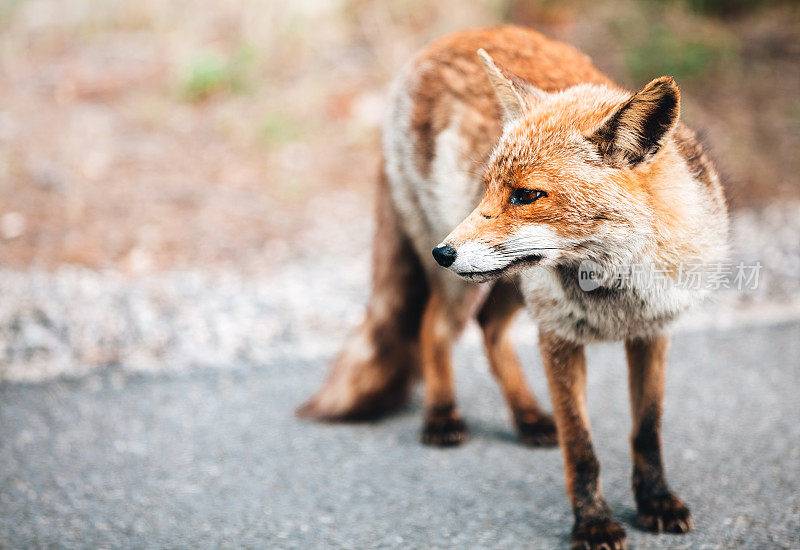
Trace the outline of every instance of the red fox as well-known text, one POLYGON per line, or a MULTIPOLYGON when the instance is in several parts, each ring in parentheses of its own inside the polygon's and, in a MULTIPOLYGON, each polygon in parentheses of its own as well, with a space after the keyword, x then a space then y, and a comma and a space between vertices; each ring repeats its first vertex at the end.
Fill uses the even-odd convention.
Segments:
POLYGON ((679 122, 680 91, 671 77, 657 78, 633 94, 621 89, 598 71, 584 54, 522 27, 458 32, 435 41, 404 69, 393 89, 383 140, 384 158, 377 195, 377 227, 373 250, 373 290, 365 318, 336 360, 325 386, 298 412, 323 420, 370 418, 402 406, 421 371, 426 412, 421 442, 441 446, 460 444, 468 433, 455 403, 450 349, 468 319, 475 314, 483 333, 490 366, 501 387, 522 441, 534 445, 560 444, 564 457, 567 491, 576 517, 570 541, 574 548, 624 548, 625 531, 614 521, 602 493, 585 404, 586 369, 583 345, 597 341, 624 340, 627 356, 632 413, 633 489, 641 528, 654 531, 687 532, 693 524, 688 507, 668 489, 661 458, 660 427, 669 323, 702 297, 702 290, 612 277, 635 265, 657 268, 674 283, 683 263, 712 264, 726 258, 727 212, 719 177, 692 131, 679 122), (527 385, 509 339, 508 325, 524 305, 538 323, 538 339, 554 409, 554 419, 543 411, 527 385), (582 265, 600 267, 594 289, 581 286, 582 265))

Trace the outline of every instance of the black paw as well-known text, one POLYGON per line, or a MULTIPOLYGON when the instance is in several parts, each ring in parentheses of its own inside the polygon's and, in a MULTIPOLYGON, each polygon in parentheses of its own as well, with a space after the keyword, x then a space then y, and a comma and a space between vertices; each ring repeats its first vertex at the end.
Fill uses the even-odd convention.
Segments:
POLYGON ((429 446, 446 447, 457 446, 466 441, 468 433, 466 425, 455 410, 452 407, 448 408, 443 407, 429 411, 420 438, 422 443, 429 446))
POLYGON ((534 416, 515 416, 516 429, 520 440, 523 444, 534 447, 553 447, 558 445, 556 426, 553 419, 550 415, 536 415, 534 416))
POLYGON ((573 550, 623 550, 627 548, 626 534, 623 528, 609 519, 595 519, 576 523, 573 528, 571 536, 570 545, 573 550))
POLYGON ((695 526, 688 507, 672 494, 667 494, 639 500, 638 504, 637 523, 644 530, 661 533, 686 533, 695 526))

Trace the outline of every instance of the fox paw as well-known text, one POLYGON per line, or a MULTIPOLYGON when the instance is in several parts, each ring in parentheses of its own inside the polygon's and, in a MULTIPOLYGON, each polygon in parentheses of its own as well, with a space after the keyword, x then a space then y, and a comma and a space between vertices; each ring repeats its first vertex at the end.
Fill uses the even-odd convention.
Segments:
POLYGON ((670 493, 638 501, 637 523, 644 530, 661 533, 686 533, 695 526, 688 507, 676 497, 670 493))
POLYGON ((552 447, 558 445, 556 426, 551 415, 538 415, 521 415, 515 416, 515 422, 518 435, 521 443, 534 447, 552 447))
POLYGON ((464 422, 455 410, 454 406, 450 405, 441 407, 434 407, 428 412, 420 438, 422 443, 429 446, 446 447, 458 446, 467 439, 468 431, 464 422))
POLYGON ((625 550, 627 547, 626 535, 624 529, 610 519, 594 519, 578 523, 577 522, 573 528, 570 541, 571 549, 576 550, 625 550))

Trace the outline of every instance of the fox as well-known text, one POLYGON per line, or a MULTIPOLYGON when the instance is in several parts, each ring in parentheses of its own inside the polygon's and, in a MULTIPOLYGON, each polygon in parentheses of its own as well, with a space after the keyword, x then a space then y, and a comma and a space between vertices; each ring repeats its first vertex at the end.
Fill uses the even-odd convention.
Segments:
POLYGON ((403 68, 393 84, 383 130, 383 154, 376 195, 377 224, 372 250, 372 290, 363 323, 351 334, 321 389, 297 411, 302 416, 325 421, 372 419, 403 407, 420 376, 424 384, 424 420, 420 441, 431 446, 455 446, 467 440, 467 427, 456 404, 450 348, 469 320, 475 318, 481 328, 490 369, 500 386, 521 442, 534 446, 560 446, 574 521, 570 538, 571 548, 626 548, 626 531, 615 521, 603 495, 586 407, 586 345, 604 341, 624 341, 632 418, 633 491, 639 527, 647 531, 685 533, 695 526, 689 508, 666 483, 661 446, 661 420, 670 325, 704 297, 705 289, 676 284, 683 264, 712 265, 727 258, 728 211, 719 175, 695 133, 680 121, 680 90, 672 77, 662 75, 633 93, 618 86, 596 68, 587 54, 521 26, 459 31, 435 40, 403 68), (522 308, 533 316, 554 414, 542 409, 524 376, 510 338, 509 326, 522 308), (658 269, 670 284, 655 285, 639 279, 616 277, 634 264, 658 269), (597 269, 589 289, 582 278, 586 264, 597 269))

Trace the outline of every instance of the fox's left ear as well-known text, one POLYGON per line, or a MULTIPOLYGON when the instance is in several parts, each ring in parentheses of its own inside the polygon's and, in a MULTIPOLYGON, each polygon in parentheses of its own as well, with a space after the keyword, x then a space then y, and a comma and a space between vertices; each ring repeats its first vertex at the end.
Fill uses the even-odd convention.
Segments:
POLYGON ((478 49, 477 54, 485 70, 499 102, 504 112, 504 123, 511 122, 524 116, 527 111, 533 104, 546 98, 547 93, 508 71, 497 66, 494 61, 484 49, 478 49))
POLYGON ((588 139, 598 147, 601 154, 608 163, 616 167, 632 167, 653 156, 660 150, 669 134, 678 121, 680 106, 680 95, 678 87, 671 77, 663 76, 652 81, 635 94, 610 115, 588 139))

